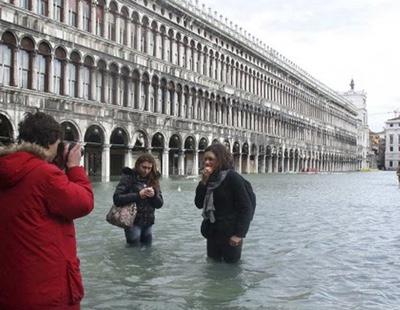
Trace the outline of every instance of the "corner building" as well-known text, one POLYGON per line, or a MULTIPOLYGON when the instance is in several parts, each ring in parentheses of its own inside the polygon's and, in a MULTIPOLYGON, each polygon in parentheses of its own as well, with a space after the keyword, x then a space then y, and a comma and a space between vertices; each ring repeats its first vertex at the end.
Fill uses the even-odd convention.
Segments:
POLYGON ((9 0, 0 4, 0 141, 7 144, 17 137, 17 125, 26 111, 33 111, 37 108, 53 115, 62 123, 66 140, 82 142, 85 150, 84 164, 89 175, 107 181, 114 175, 119 175, 121 167, 133 165, 135 159, 143 152, 150 152, 157 158, 163 175, 197 175, 205 148, 216 140, 225 144, 234 153, 235 167, 241 173, 280 173, 307 171, 347 171, 360 169, 360 157, 357 153, 356 109, 352 103, 312 77, 290 61, 223 17, 206 10, 195 1, 158 1, 136 0, 125 1, 83 0, 9 0))

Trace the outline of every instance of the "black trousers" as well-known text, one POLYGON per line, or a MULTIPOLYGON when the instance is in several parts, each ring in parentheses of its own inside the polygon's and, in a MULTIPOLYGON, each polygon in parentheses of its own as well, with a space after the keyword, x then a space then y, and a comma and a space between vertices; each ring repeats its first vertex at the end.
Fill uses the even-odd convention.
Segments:
POLYGON ((238 262, 241 257, 242 248, 243 242, 243 238, 240 245, 236 246, 231 246, 229 243, 229 237, 221 236, 213 236, 208 238, 207 239, 207 256, 215 260, 219 261, 223 260, 228 263, 234 263, 238 262))

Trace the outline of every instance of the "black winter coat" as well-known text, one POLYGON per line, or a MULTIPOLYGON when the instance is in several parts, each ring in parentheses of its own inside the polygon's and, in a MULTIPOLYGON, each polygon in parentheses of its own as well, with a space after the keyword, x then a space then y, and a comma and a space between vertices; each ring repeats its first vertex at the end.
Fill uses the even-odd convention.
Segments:
POLYGON ((137 213, 134 224, 137 225, 150 225, 154 224, 155 218, 155 209, 161 208, 163 204, 163 198, 160 189, 155 189, 155 195, 151 198, 146 198, 144 199, 140 198, 139 191, 148 185, 147 180, 140 177, 134 169, 127 168, 123 168, 121 178, 114 193, 113 198, 114 203, 117 207, 128 204, 132 202, 136 203, 137 209, 137 213))
MULTIPOLYGON (((203 221, 201 229, 203 236, 207 238, 215 236, 221 236, 230 237, 234 235, 244 238, 249 228, 250 223, 253 211, 250 198, 245 188, 244 182, 242 178, 237 172, 230 170, 220 186, 214 189, 214 202, 216 222, 212 224, 208 219, 203 221)), ((207 186, 200 181, 196 189, 195 204, 199 209, 203 208, 203 203, 205 198, 207 186)), ((213 174, 209 177, 212 178, 213 174)))

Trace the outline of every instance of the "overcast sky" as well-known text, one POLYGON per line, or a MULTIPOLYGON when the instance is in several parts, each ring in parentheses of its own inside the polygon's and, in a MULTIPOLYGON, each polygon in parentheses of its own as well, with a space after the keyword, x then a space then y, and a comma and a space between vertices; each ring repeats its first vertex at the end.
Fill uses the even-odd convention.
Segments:
POLYGON ((370 129, 374 131, 382 130, 385 120, 394 117, 393 110, 400 110, 400 0, 258 0, 199 0, 199 4, 203 4, 237 24, 295 63, 314 77, 334 90, 341 92, 349 90, 351 77, 355 82, 355 90, 365 90, 367 94, 367 105, 370 129))

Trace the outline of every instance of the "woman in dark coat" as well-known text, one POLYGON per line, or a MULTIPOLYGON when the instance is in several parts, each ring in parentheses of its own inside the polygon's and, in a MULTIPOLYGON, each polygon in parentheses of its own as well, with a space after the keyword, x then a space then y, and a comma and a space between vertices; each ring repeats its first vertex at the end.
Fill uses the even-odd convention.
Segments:
POLYGON ((210 146, 205 150, 204 161, 204 168, 202 174, 202 179, 199 183, 196 189, 195 204, 199 209, 203 209, 203 221, 201 227, 202 234, 207 240, 207 256, 218 261, 223 260, 229 263, 237 262, 241 258, 242 245, 250 224, 253 210, 250 198, 245 186, 243 178, 233 170, 233 157, 224 145, 217 143, 210 146))
POLYGON ((163 200, 160 188, 159 179, 159 174, 156 168, 156 163, 152 155, 148 154, 142 154, 136 161, 134 170, 127 167, 122 170, 122 176, 113 196, 113 201, 116 206, 123 206, 132 202, 136 203, 137 209, 137 214, 134 222, 134 226, 125 230, 126 240, 128 244, 137 245, 140 243, 150 245, 152 240, 152 226, 155 220, 155 209, 161 208, 163 204, 163 200))

